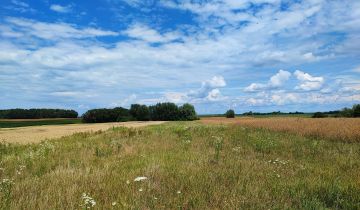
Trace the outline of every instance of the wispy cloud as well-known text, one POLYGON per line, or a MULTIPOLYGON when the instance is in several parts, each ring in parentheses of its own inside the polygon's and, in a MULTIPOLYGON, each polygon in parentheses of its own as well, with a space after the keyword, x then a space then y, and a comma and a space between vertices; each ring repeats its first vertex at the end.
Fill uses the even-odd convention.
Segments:
POLYGON ((72 11, 72 6, 70 5, 64 6, 56 4, 52 4, 51 6, 50 4, 50 10, 52 10, 56 12, 63 13, 68 13, 72 11))

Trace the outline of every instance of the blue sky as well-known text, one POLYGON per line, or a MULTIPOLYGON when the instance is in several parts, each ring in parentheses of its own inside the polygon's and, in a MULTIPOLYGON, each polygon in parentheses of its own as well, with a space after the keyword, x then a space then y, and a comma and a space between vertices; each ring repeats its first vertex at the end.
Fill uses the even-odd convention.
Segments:
POLYGON ((199 113, 222 113, 231 108, 240 113, 247 111, 311 111, 334 110, 360 102, 360 1, 324 0, 291 1, 271 0, 102 0, 96 1, 2 0, 0 4, 0 109, 43 107, 75 109, 81 113, 90 108, 122 106, 127 107, 133 103, 151 104, 168 101, 180 104, 187 102, 194 104, 199 113))

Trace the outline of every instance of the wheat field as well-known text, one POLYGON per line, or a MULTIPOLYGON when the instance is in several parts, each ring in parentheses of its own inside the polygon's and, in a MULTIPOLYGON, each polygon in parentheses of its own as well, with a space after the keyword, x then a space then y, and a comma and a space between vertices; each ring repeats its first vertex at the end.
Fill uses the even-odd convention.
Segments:
POLYGON ((208 124, 231 124, 251 127, 256 128, 262 128, 269 129, 274 131, 289 132, 294 133, 298 135, 309 137, 320 138, 324 138, 333 140, 337 140, 349 142, 360 142, 360 118, 306 118, 284 117, 255 118, 249 117, 226 118, 224 117, 210 117, 208 118, 202 118, 201 122, 208 124))

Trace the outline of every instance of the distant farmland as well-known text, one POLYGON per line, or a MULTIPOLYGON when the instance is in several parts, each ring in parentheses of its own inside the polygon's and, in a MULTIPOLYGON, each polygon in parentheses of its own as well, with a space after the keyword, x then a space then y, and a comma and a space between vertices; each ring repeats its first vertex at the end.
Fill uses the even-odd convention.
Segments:
POLYGON ((81 123, 81 119, 77 118, 55 118, 49 119, 45 118, 47 119, 0 119, 0 128, 7 128, 24 127, 31 126, 50 125, 54 125, 73 124, 77 124, 81 123))
POLYGON ((275 131, 288 132, 294 133, 302 136, 320 138, 352 142, 360 142, 360 118, 323 118, 319 119, 309 118, 283 117, 268 117, 262 118, 244 117, 240 117, 229 119, 222 117, 210 117, 206 118, 202 118, 201 122, 208 124, 217 124, 238 125, 250 127, 255 128, 262 128, 271 130, 275 131))

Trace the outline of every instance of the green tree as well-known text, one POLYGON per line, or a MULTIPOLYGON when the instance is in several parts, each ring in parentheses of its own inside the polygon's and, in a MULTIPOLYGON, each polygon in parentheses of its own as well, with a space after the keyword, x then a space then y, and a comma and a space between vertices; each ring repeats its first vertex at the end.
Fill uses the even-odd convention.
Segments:
POLYGON ((235 114, 234 110, 230 109, 225 113, 226 118, 235 118, 235 114))
POLYGON ((188 103, 187 103, 183 104, 183 105, 179 107, 179 115, 181 120, 196 120, 198 119, 194 106, 188 103))
POLYGON ((355 104, 352 109, 352 113, 353 111, 352 115, 353 113, 353 117, 360 117, 360 104, 355 104))
POLYGON ((130 110, 130 112, 131 116, 137 120, 142 121, 148 121, 150 119, 150 115, 149 108, 145 105, 136 104, 132 104, 130 110))

